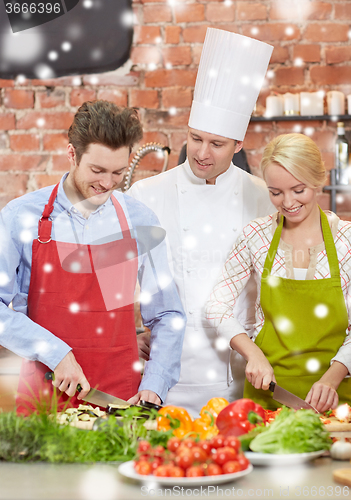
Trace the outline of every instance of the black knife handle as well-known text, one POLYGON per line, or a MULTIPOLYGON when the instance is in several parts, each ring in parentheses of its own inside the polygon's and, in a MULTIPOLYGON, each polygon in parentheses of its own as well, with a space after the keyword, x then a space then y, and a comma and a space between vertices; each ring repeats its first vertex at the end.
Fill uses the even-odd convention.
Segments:
POLYGON ((276 383, 272 381, 269 386, 269 390, 272 392, 274 392, 275 387, 276 383))
MULTIPOLYGON (((52 372, 46 372, 45 375, 45 379, 49 381, 50 380, 54 380, 55 378, 54 373, 52 372)), ((80 392, 82 391, 82 387, 79 383, 77 386, 77 391, 80 392)))

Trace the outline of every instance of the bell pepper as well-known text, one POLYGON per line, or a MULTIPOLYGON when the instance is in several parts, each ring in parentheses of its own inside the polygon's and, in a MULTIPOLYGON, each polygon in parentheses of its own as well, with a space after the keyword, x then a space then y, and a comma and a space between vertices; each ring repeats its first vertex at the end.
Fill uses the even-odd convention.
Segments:
POLYGON ((217 417, 221 410, 229 404, 227 400, 223 398, 213 398, 200 410, 200 418, 194 420, 193 425, 193 431, 197 433, 200 439, 210 439, 219 433, 218 429, 215 423, 217 417))
POLYGON ((185 408, 169 405, 162 408, 158 411, 159 416, 157 418, 157 429, 163 431, 167 431, 173 428, 173 435, 181 439, 188 433, 192 432, 193 428, 193 420, 185 408))
POLYGON ((247 398, 243 398, 235 401, 224 408, 218 415, 216 422, 219 432, 225 436, 233 435, 234 436, 239 436, 247 433, 253 429, 256 425, 265 423, 266 419, 264 409, 253 401, 247 398))
POLYGON ((229 405, 229 402, 224 398, 215 397, 215 398, 210 399, 206 405, 201 409, 200 414, 202 420, 207 420, 207 421, 211 420, 209 413, 210 414, 216 419, 218 415, 222 410, 224 408, 229 405))

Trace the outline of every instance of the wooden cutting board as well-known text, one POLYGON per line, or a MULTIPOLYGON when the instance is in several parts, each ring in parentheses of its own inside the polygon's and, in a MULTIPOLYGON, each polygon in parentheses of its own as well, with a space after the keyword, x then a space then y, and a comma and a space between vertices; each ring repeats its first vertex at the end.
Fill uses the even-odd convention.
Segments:
POLYGON ((339 432, 350 431, 351 433, 351 423, 342 422, 340 421, 335 417, 331 417, 327 419, 331 422, 329 423, 324 424, 326 428, 329 432, 339 432))
POLYGON ((333 471, 333 477, 334 481, 347 486, 351 486, 351 468, 346 468, 342 469, 337 469, 333 471))

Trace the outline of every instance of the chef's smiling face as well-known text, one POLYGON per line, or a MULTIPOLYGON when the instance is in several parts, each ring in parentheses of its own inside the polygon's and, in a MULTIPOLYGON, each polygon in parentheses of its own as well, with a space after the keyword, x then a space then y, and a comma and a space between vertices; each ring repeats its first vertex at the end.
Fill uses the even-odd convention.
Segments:
POLYGON ((93 143, 88 146, 87 150, 82 156, 78 165, 76 159, 75 150, 71 143, 68 146, 68 157, 71 167, 70 172, 64 184, 65 191, 68 197, 73 204, 83 202, 87 209, 95 210, 96 207, 106 202, 113 190, 119 187, 127 170, 130 152, 128 147, 122 147, 114 150, 101 144, 93 143))
POLYGON ((189 128, 187 140, 187 155, 190 167, 195 176, 205 180, 209 184, 215 184, 217 177, 228 169, 234 154, 238 152, 242 147, 242 141, 235 141, 231 139, 216 135, 189 128))
POLYGON ((296 224, 305 220, 319 211, 316 196, 317 188, 310 187, 305 183, 297 179, 289 172, 284 168, 276 163, 271 163, 265 168, 264 177, 268 187, 271 201, 280 213, 285 217, 287 222, 291 224, 296 224))

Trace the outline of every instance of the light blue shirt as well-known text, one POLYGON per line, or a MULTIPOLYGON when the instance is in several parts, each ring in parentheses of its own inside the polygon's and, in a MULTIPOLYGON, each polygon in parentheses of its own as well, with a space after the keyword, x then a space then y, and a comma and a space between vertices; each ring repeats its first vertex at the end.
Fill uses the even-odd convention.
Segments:
MULTIPOLYGON (((42 362, 53 370, 72 348, 50 332, 27 317, 27 302, 31 273, 32 251, 32 241, 38 237, 38 222, 54 186, 50 186, 27 194, 10 202, 0 213, 0 344, 18 355, 28 359, 42 362), (13 310, 7 306, 12 302, 13 310)), ((151 347, 150 360, 146 363, 143 377, 139 390, 147 389, 156 392, 164 402, 168 390, 177 383, 180 371, 180 360, 186 321, 186 317, 168 266, 166 246, 164 240, 148 252, 138 242, 137 228, 141 226, 161 227, 154 213, 143 204, 118 191, 114 191, 114 195, 124 211, 132 236, 136 237, 138 245, 138 278, 140 286, 140 308, 143 322, 151 331, 151 347)), ((63 182, 68 174, 61 179, 52 215, 52 236, 54 240, 72 243, 93 244, 98 239, 100 243, 122 239, 121 229, 114 206, 110 198, 86 219, 82 215, 71 203, 67 197, 63 188, 63 182)))

